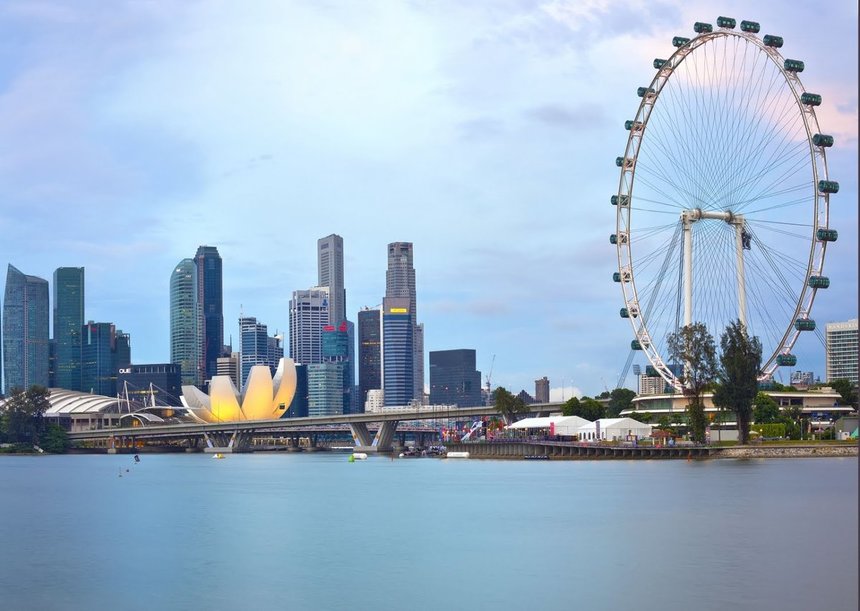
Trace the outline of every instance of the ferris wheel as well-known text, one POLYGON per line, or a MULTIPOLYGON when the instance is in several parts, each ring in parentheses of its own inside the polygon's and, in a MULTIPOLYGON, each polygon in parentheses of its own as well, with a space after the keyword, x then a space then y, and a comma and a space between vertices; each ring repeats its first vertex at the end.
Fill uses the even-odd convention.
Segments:
POLYGON ((822 134, 814 111, 823 98, 805 90, 799 78, 804 62, 781 57, 782 37, 760 34, 760 24, 753 22, 720 17, 714 26, 696 22, 694 38, 676 37, 671 41, 676 50, 666 59, 654 59, 656 73, 649 85, 638 88, 640 101, 635 118, 624 123, 629 134, 624 155, 615 159, 620 171, 619 190, 610 200, 616 208, 616 230, 609 239, 617 247, 618 269, 612 277, 621 287, 625 304, 619 315, 631 322, 635 337, 630 346, 647 354, 650 375, 659 375, 680 392, 681 365, 668 362, 667 337, 686 325, 702 322, 717 340, 730 322, 739 319, 763 345, 762 379, 771 377, 778 366, 794 366, 798 360, 791 351, 801 333, 816 329, 810 314, 817 290, 828 288, 830 281, 823 273, 826 248, 839 236, 829 225, 829 198, 840 188, 828 175, 825 150, 833 145, 833 136, 822 134))

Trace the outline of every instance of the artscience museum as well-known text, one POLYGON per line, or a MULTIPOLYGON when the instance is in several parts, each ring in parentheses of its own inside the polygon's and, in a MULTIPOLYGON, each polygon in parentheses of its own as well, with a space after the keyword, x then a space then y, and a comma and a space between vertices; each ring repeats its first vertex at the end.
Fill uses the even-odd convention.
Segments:
POLYGON ((194 386, 188 385, 182 386, 182 403, 192 417, 201 422, 212 423, 276 419, 284 415, 292 402, 296 389, 297 376, 294 361, 290 358, 281 358, 273 379, 270 369, 267 365, 252 366, 242 393, 238 390, 229 376, 215 376, 211 379, 208 395, 194 386))

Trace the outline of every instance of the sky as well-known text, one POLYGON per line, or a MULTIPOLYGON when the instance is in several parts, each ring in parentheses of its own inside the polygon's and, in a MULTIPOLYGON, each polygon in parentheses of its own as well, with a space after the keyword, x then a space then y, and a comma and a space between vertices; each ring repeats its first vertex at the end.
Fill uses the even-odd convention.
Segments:
MULTIPOLYGON (((0 11, 0 261, 47 280, 60 265, 86 267, 86 319, 114 324, 131 334, 134 363, 169 362, 169 277, 176 263, 204 244, 217 246, 223 259, 225 338, 237 338, 240 311, 286 333, 291 292, 317 284, 316 239, 335 233, 344 237, 347 316, 382 303, 388 242, 414 242, 418 320, 425 324, 425 351, 476 348, 478 369, 509 390, 534 392, 534 379, 548 376, 554 400, 615 388, 630 352, 631 326, 618 316, 622 291, 610 279, 618 260, 607 236, 615 230, 615 211, 608 201, 619 185, 615 157, 623 153, 627 135, 623 125, 638 109, 636 89, 652 80, 652 58, 669 56, 675 35, 693 36, 694 21, 714 22, 719 14, 760 21, 764 32, 784 36, 783 56, 805 60, 804 86, 825 99, 817 114, 823 130, 837 140, 828 153, 829 175, 841 185, 831 202, 831 225, 840 231, 825 265, 832 287, 817 296, 813 317, 820 323, 857 318, 858 16, 857 2, 554 0, 433 1, 121 0, 4 0, 0 11)), ((817 336, 804 334, 795 349, 801 369, 824 376, 824 348, 817 336)), ((632 374, 623 383, 636 389, 632 374)))

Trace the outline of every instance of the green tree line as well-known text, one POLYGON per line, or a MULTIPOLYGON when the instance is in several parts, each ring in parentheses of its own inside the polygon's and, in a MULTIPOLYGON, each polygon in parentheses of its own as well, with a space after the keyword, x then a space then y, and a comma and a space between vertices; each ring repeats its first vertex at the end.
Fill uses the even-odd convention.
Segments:
POLYGON ((49 400, 50 390, 42 386, 34 385, 26 389, 13 388, 0 410, 0 443, 8 445, 7 451, 24 452, 33 452, 35 445, 49 453, 63 453, 69 448, 68 435, 59 425, 48 423, 44 415, 50 405, 49 400))

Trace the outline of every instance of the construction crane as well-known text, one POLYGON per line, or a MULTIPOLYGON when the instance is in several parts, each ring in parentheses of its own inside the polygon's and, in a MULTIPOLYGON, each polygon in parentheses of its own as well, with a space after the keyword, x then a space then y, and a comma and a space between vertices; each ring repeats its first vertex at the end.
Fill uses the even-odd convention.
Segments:
POLYGON ((486 388, 488 400, 488 404, 492 400, 491 379, 495 361, 496 355, 494 354, 492 358, 491 365, 489 372, 486 377, 486 388))

